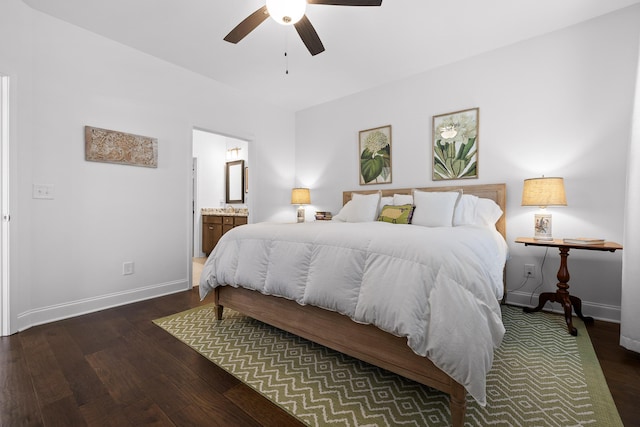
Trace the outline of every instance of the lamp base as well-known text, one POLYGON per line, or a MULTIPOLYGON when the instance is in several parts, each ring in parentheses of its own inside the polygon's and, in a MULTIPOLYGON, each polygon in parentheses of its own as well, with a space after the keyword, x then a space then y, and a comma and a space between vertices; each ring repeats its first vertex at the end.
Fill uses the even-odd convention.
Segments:
POLYGON ((299 206, 297 210, 297 221, 298 223, 305 222, 305 209, 303 206, 299 206))
POLYGON ((534 238, 536 240, 544 240, 546 241, 553 240, 552 233, 552 215, 547 213, 541 213, 539 214, 535 214, 534 223, 534 227, 535 231, 534 238))

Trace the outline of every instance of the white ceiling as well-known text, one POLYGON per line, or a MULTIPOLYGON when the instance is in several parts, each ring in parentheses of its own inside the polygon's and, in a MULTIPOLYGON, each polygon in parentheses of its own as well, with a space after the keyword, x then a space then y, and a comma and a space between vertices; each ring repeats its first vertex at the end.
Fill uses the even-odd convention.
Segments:
POLYGON ((237 45, 223 41, 224 36, 248 15, 264 5, 264 0, 22 0, 33 8, 254 95, 291 110, 296 111, 418 73, 577 23, 640 2, 635 0, 384 0, 381 7, 355 7, 308 5, 306 13, 322 40, 326 51, 312 58, 292 27, 283 27, 269 18, 237 45))

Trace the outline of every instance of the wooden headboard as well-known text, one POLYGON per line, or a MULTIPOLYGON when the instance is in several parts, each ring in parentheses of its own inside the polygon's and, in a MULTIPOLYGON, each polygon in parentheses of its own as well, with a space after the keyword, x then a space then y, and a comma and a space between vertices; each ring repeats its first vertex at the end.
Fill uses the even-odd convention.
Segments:
POLYGON ((395 194, 412 194, 413 189, 424 191, 454 191, 462 189, 464 194, 470 194, 478 197, 490 199, 496 202, 502 210, 503 214, 500 219, 496 222, 496 228, 506 240, 506 184, 500 184, 468 185, 462 185, 438 187, 409 188, 397 189, 365 190, 343 191, 343 205, 347 203, 351 198, 352 193, 367 194, 374 194, 380 190, 382 197, 391 196, 395 194))

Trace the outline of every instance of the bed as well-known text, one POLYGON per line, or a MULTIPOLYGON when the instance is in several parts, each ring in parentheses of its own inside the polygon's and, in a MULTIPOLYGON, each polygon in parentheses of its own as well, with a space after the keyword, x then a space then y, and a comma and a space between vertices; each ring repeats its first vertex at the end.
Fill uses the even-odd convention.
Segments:
POLYGON ((504 332, 498 303, 504 292, 504 265, 507 257, 505 211, 507 187, 503 184, 476 185, 355 191, 343 192, 344 208, 334 220, 299 224, 255 224, 236 228, 223 237, 205 263, 200 283, 200 297, 214 292, 217 319, 221 319, 225 307, 449 394, 452 426, 463 426, 467 391, 483 406, 486 402, 485 379, 493 361, 493 350, 500 344, 504 332), (449 206, 457 192, 453 210, 469 215, 471 203, 480 212, 480 202, 493 203, 488 227, 465 223, 465 219, 458 215, 456 227, 425 227, 380 221, 342 222, 344 212, 366 199, 369 204, 378 195, 376 216, 392 200, 403 200, 403 196, 413 195, 416 205, 412 219, 417 222, 431 221, 421 200, 438 200, 438 206, 449 206), (421 251, 429 240, 437 250, 421 251), (351 281, 360 282, 356 289, 349 287, 351 281), (315 258, 324 253, 334 258, 315 258), (385 306, 391 300, 396 306, 385 306))

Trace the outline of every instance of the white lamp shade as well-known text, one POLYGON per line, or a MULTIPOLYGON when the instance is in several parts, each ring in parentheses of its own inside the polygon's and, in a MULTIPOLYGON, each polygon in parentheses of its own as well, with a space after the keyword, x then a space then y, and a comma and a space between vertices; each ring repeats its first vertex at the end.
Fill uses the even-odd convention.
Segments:
POLYGON ((522 194, 522 206, 537 206, 541 207, 554 206, 566 206, 567 204, 564 186, 563 178, 555 177, 543 177, 539 178, 525 179, 522 194))
POLYGON ((306 0, 266 0, 266 6, 270 16, 278 23, 282 25, 292 25, 296 23, 304 16, 306 8, 307 2, 306 0))
POLYGON ((310 204, 310 190, 307 188, 293 188, 291 196, 291 204, 303 205, 304 204, 310 204))

